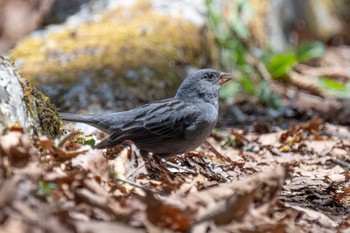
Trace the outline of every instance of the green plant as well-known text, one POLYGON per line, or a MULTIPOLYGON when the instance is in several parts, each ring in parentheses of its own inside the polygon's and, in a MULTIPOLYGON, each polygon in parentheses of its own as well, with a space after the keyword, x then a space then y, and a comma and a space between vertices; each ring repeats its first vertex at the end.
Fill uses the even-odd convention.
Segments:
POLYGON ((266 78, 257 67, 248 57, 252 58, 263 63, 273 79, 280 79, 285 77, 289 70, 299 63, 306 62, 311 59, 321 56, 325 50, 325 46, 319 42, 309 42, 301 44, 297 49, 291 49, 284 53, 274 53, 268 49, 262 49, 250 46, 247 41, 251 33, 246 25, 254 15, 252 8, 247 0, 238 0, 234 2, 234 8, 229 15, 224 16, 218 2, 213 0, 206 0, 208 19, 209 25, 211 29, 215 34, 220 53, 220 63, 225 70, 234 70, 236 78, 236 82, 231 82, 223 87, 220 96, 223 99, 231 99, 238 95, 242 90, 249 95, 257 97, 263 104, 277 108, 281 106, 281 102, 278 96, 272 90, 270 84, 271 78, 266 78))
POLYGON ((278 79, 286 76, 289 70, 299 63, 306 62, 313 58, 317 58, 323 54, 325 50, 325 45, 320 42, 306 42, 301 44, 298 48, 284 53, 280 53, 272 55, 269 59, 265 61, 267 68, 271 75, 274 79, 278 79))
POLYGON ((53 190, 57 188, 57 184, 53 182, 50 182, 48 183, 43 180, 40 180, 38 183, 37 195, 47 197, 51 196, 53 190))
POLYGON ((80 136, 77 137, 73 140, 77 143, 83 144, 84 145, 88 145, 92 147, 94 146, 96 142, 95 141, 93 138, 88 139, 84 137, 80 136))
POLYGON ((271 90, 268 83, 263 81, 263 79, 253 65, 248 62, 247 56, 254 54, 259 54, 259 56, 264 56, 266 52, 255 48, 251 48, 246 44, 250 34, 247 24, 255 14, 247 0, 239 0, 235 1, 233 9, 227 17, 223 16, 222 11, 216 0, 206 0, 208 18, 209 26, 216 36, 216 40, 219 48, 219 53, 220 63, 225 70, 234 70, 236 78, 234 82, 229 83, 222 88, 220 95, 221 98, 226 100, 233 98, 243 91, 250 95, 258 97, 262 103, 278 108, 281 104, 278 98, 271 90))
POLYGON ((319 83, 319 87, 324 91, 332 94, 340 98, 350 98, 350 82, 348 82, 345 84, 341 82, 336 81, 327 77, 321 77, 319 83))

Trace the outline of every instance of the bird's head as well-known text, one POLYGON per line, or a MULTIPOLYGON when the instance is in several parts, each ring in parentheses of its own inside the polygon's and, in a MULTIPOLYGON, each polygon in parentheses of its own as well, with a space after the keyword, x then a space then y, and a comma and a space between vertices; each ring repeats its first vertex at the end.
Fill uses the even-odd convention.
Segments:
POLYGON ((202 69, 192 73, 183 81, 178 90, 176 94, 177 98, 190 100, 191 99, 196 99, 194 100, 200 99, 217 105, 219 93, 220 86, 230 80, 232 76, 232 74, 225 73, 217 71, 213 69, 202 69))

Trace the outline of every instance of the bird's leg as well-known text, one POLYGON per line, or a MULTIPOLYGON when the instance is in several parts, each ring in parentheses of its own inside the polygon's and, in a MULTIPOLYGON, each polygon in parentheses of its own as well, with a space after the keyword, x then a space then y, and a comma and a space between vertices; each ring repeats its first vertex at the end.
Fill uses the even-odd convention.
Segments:
POLYGON ((154 158, 160 163, 162 163, 175 168, 188 172, 195 175, 196 173, 194 171, 184 167, 178 165, 174 163, 170 162, 163 158, 164 156, 156 154, 155 153, 154 158))
MULTIPOLYGON (((149 152, 148 151, 140 150, 140 154, 144 161, 143 165, 146 169, 149 172, 153 173, 157 170, 163 171, 169 173, 171 172, 165 167, 161 165, 158 158, 157 158, 153 155, 154 156, 149 156, 149 152), (148 166, 144 166, 146 165, 148 165, 148 166)), ((141 168, 139 167, 135 169, 138 170, 141 168)))
POLYGON ((149 157, 149 155, 148 157, 149 153, 149 152, 144 150, 140 150, 140 153, 142 157, 145 161, 150 158, 149 157))
POLYGON ((150 165, 155 168, 161 171, 171 174, 173 174, 167 167, 163 165, 165 163, 162 163, 162 155, 158 154, 154 154, 152 155, 153 159, 154 160, 149 160, 150 165))

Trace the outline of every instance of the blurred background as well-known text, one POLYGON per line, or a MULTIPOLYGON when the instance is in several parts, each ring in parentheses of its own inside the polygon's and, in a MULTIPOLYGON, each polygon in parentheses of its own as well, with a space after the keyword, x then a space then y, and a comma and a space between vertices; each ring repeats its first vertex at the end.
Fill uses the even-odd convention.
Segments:
POLYGON ((199 68, 210 67, 235 74, 235 80, 225 85, 221 92, 222 107, 221 126, 261 121, 278 122, 285 119, 307 120, 316 116, 335 123, 350 124, 350 83, 350 0, 344 0, 189 0, 131 0, 127 1, 115 0, 0 0, 0 55, 9 56, 24 76, 46 94, 61 111, 81 112, 118 111, 128 109, 153 100, 172 96, 187 73, 199 68))

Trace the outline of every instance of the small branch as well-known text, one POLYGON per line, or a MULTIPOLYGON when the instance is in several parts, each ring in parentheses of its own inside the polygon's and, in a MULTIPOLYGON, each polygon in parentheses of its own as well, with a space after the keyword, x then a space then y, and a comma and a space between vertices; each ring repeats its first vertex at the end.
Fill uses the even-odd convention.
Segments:
POLYGON ((330 161, 335 164, 348 169, 350 170, 350 163, 346 161, 336 158, 331 158, 330 161))
POLYGON ((145 162, 143 160, 142 164, 141 164, 136 168, 134 169, 126 175, 126 178, 128 178, 138 171, 145 166, 145 162))
POLYGON ((165 164, 172 167, 185 171, 194 175, 197 173, 192 170, 185 167, 183 167, 181 166, 168 161, 163 158, 160 158, 160 161, 165 164))
POLYGON ((146 191, 150 191, 150 192, 162 195, 166 194, 160 191, 154 190, 148 187, 137 183, 132 181, 128 180, 118 177, 114 177, 114 180, 120 181, 121 182, 126 183, 133 186, 141 189, 146 191))
POLYGON ((220 153, 220 152, 216 150, 214 146, 209 143, 207 139, 205 142, 205 143, 214 154, 223 161, 230 162, 232 162, 230 158, 226 157, 220 153))
POLYGON ((78 131, 74 131, 72 132, 62 139, 59 143, 58 147, 61 148, 69 141, 75 137, 82 134, 82 132, 78 131))

